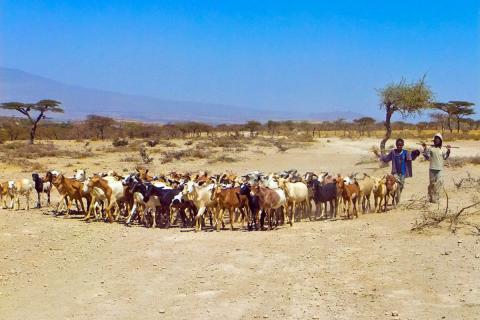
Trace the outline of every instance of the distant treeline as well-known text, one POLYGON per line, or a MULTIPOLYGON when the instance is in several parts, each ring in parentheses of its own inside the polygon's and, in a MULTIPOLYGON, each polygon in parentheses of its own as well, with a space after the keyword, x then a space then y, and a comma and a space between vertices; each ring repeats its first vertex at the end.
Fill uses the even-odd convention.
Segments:
MULTIPOLYGON (((42 126, 38 128, 37 135, 38 139, 60 140, 95 139, 135 138, 147 139, 160 138, 190 138, 198 136, 214 136, 218 134, 241 135, 289 136, 293 134, 302 134, 314 138, 318 137, 341 136, 349 137, 356 136, 370 136, 374 137, 381 136, 384 129, 384 123, 369 117, 364 117, 350 121, 340 119, 333 121, 310 122, 306 121, 269 121, 262 123, 253 120, 242 124, 222 124, 214 125, 198 122, 184 122, 164 124, 157 124, 128 121, 122 121, 107 117, 95 115, 90 115, 83 121, 57 122, 49 120, 44 122, 42 126)), ((450 133, 467 133, 472 130, 478 130, 480 126, 480 120, 464 119, 454 126, 448 126, 447 118, 438 116, 427 122, 410 123, 401 121, 393 122, 392 127, 395 132, 401 132, 421 136, 424 131, 438 131, 450 133)), ((28 121, 22 118, 12 117, 0 117, 0 141, 17 140, 25 140, 29 138, 29 131, 30 125, 28 121)))

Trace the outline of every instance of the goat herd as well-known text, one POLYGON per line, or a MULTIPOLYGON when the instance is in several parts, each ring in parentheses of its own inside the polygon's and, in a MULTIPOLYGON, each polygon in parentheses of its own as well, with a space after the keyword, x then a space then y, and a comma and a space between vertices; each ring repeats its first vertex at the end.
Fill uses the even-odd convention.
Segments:
POLYGON ((372 177, 366 174, 354 174, 345 177, 326 173, 316 174, 310 171, 301 176, 296 170, 290 170, 275 174, 265 175, 257 171, 239 177, 230 173, 211 175, 205 172, 194 175, 174 172, 160 176, 151 177, 147 169, 137 168, 135 173, 124 176, 111 172, 104 174, 96 174, 87 178, 85 170, 75 170, 75 177, 67 177, 58 171, 48 171, 44 177, 36 173, 32 173, 32 179, 23 179, 16 181, 8 181, 0 184, 0 197, 3 208, 20 210, 20 196, 26 196, 25 210, 29 210, 30 193, 36 190, 37 194, 36 207, 40 208, 43 194, 47 195, 47 202, 50 206, 50 194, 53 185, 61 197, 53 212, 57 214, 66 208, 66 217, 70 214, 74 201, 86 220, 124 221, 127 226, 137 222, 146 226, 168 227, 178 221, 184 227, 195 227, 196 232, 206 225, 204 218, 209 217, 210 228, 218 230, 225 228, 224 213, 228 210, 230 229, 240 220, 243 228, 263 230, 266 222, 269 229, 285 223, 292 225, 296 219, 336 219, 339 206, 343 204, 344 217, 348 219, 352 216, 358 217, 358 206, 365 213, 372 211, 370 197, 374 197, 374 212, 386 211, 389 200, 395 206, 398 187, 395 176, 387 175, 381 178, 372 177), (312 208, 314 203, 315 209, 312 215, 312 208), (10 197, 10 206, 6 205, 10 197))

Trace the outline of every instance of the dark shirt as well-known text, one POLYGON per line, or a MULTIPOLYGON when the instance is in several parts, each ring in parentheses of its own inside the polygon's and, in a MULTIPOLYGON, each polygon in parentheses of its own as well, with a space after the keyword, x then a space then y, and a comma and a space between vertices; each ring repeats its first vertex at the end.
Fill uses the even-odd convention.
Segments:
POLYGON ((392 149, 387 155, 380 156, 380 160, 386 163, 392 161, 392 168, 391 173, 393 174, 402 175, 406 177, 412 177, 413 175, 412 166, 412 162, 419 156, 420 152, 417 150, 410 152, 406 150, 402 150, 401 152, 397 152, 396 149, 392 149))

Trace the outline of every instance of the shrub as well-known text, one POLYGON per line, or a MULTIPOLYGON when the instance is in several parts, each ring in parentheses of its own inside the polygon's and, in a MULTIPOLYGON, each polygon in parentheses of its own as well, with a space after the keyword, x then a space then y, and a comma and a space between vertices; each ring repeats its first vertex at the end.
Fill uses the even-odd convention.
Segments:
POLYGON ((174 143, 170 141, 162 140, 161 140, 157 143, 160 145, 164 147, 175 147, 178 146, 174 143))
POLYGON ((235 137, 231 136, 221 136, 217 137, 211 138, 204 143, 205 146, 210 147, 231 148, 240 147, 245 146, 248 140, 242 136, 235 137))
POLYGON ((223 162, 231 163, 236 162, 240 160, 239 158, 235 158, 225 155, 220 155, 210 160, 209 159, 208 163, 223 162))
POLYGON ((146 148, 142 147, 139 152, 140 152, 140 157, 141 157, 144 164, 147 164, 153 161, 153 158, 148 155, 146 148))
POLYGON ((314 139, 311 134, 302 133, 304 134, 299 134, 293 135, 288 137, 288 140, 298 142, 313 142, 314 140, 314 139))
POLYGON ((127 139, 116 137, 118 138, 116 138, 112 141, 112 145, 115 147, 127 146, 129 144, 128 140, 125 140, 127 139))
POLYGON ((166 163, 170 162, 174 160, 179 160, 185 158, 195 158, 200 159, 207 158, 211 152, 209 149, 204 150, 197 148, 191 148, 187 149, 170 151, 166 151, 162 152, 162 158, 161 162, 166 163))
POLYGON ((159 142, 159 140, 158 139, 155 139, 151 140, 147 140, 146 143, 149 147, 155 147, 159 142))
POLYGON ((121 159, 119 160, 122 162, 137 162, 137 158, 132 156, 127 156, 121 159))
POLYGON ((462 167, 469 164, 478 165, 480 165, 480 155, 474 155, 476 156, 462 157, 457 157, 449 158, 446 162, 447 166, 452 167, 462 167))

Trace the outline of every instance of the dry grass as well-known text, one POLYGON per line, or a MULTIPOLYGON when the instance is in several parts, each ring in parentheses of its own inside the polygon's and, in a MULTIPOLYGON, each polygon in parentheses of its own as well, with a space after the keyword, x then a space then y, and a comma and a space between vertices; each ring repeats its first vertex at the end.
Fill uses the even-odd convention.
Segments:
POLYGON ((138 158, 133 156, 127 156, 119 160, 122 162, 137 162, 138 160, 138 158))
POLYGON ((235 137, 231 136, 219 136, 217 137, 211 138, 206 141, 203 144, 207 147, 233 148, 244 147, 246 144, 250 142, 250 140, 242 136, 235 137))
POLYGON ((231 163, 240 161, 241 159, 237 157, 237 158, 232 157, 227 155, 219 155, 214 158, 208 161, 209 164, 217 163, 218 162, 231 163))
POLYGON ((30 145, 22 142, 15 142, 6 144, 0 146, 0 152, 2 153, 2 157, 3 161, 8 161, 8 159, 35 159, 48 157, 57 158, 61 157, 62 158, 81 159, 93 156, 90 147, 83 151, 71 151, 57 148, 53 143, 39 144, 30 145))
POLYGON ((474 155, 476 156, 462 157, 455 157, 449 158, 446 162, 446 166, 457 168, 472 164, 475 165, 480 165, 480 155, 474 155))
POLYGON ((158 143, 158 145, 165 147, 178 147, 176 146, 178 145, 173 142, 166 140, 159 140, 158 143))
POLYGON ((288 141, 293 142, 301 142, 305 143, 314 142, 314 138, 310 134, 302 133, 303 134, 299 134, 288 136, 287 137, 288 141))
POLYGON ((203 159, 207 158, 212 155, 212 151, 207 148, 202 149, 195 147, 193 148, 184 149, 178 150, 164 151, 162 152, 161 163, 167 163, 172 161, 177 160, 188 158, 193 159, 203 159))

